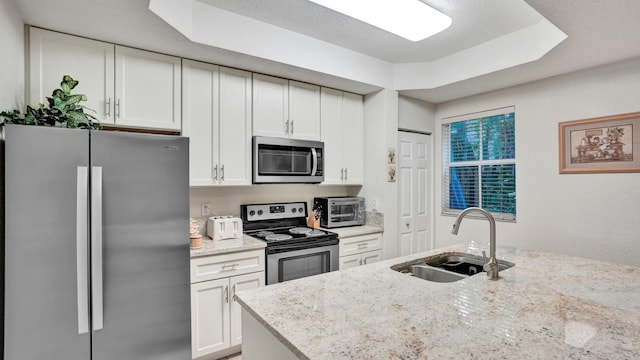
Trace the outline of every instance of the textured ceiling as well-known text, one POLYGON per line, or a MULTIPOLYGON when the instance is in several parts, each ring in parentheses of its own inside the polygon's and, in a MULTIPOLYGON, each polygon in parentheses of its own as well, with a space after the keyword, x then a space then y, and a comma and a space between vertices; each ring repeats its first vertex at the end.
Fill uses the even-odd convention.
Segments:
POLYGON ((306 0, 198 0, 204 3, 293 31, 374 57, 393 63, 422 62, 434 60, 488 41, 500 36, 516 31, 540 21, 541 16, 523 1, 505 0, 468 0, 464 1, 438 0, 422 1, 453 18, 452 25, 444 31, 430 38, 417 42, 407 40, 306 0))

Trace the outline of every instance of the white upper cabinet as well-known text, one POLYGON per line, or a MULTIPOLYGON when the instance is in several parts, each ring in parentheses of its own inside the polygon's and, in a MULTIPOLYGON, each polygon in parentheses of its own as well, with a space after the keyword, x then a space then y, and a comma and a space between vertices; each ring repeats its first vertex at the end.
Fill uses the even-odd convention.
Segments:
POLYGON ((183 135, 190 137, 190 185, 195 186, 236 185, 251 185, 251 179, 251 79, 252 73, 193 61, 184 60, 183 69, 183 135))
POLYGON ((81 104, 96 112, 87 112, 96 117, 100 123, 114 125, 113 111, 114 97, 114 45, 106 43, 63 34, 31 27, 29 31, 29 76, 28 103, 34 107, 41 103, 47 104, 46 97, 51 97, 53 90, 59 88, 63 76, 68 75, 80 82, 72 92, 87 95, 87 101, 81 104))
POLYGON ((253 135, 281 137, 287 137, 310 140, 320 140, 320 86, 259 74, 253 74, 253 135))
POLYGON ((327 88, 321 88, 321 131, 325 154, 325 180, 323 184, 361 185, 363 181, 364 144, 363 111, 362 96, 327 88))
POLYGON ((70 75, 80 83, 72 92, 87 95, 87 101, 84 105, 95 111, 94 115, 102 124, 129 127, 180 131, 181 127, 181 58, 123 47, 107 43, 30 27, 29 56, 29 82, 28 99, 32 106, 46 102, 46 97, 51 95, 52 90, 59 87, 63 75, 70 75))
POLYGON ((316 140, 320 140, 320 87, 315 85, 308 84, 290 80, 289 85, 289 136, 299 139, 316 140))
POLYGON ((139 50, 120 46, 115 47, 115 125, 176 130, 181 130, 181 58, 139 50))
POLYGON ((323 184, 343 184, 344 180, 344 174, 342 140, 341 128, 342 114, 342 91, 326 88, 322 88, 321 93, 321 139, 324 143, 324 160, 325 178, 323 184))

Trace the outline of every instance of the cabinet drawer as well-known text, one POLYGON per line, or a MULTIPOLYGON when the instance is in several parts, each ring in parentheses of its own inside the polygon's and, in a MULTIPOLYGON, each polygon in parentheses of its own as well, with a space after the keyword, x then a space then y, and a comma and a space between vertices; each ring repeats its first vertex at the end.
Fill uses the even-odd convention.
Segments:
POLYGON ((381 249, 381 233, 375 233, 373 234, 369 234, 350 237, 340 238, 340 256, 344 256, 349 255, 363 253, 361 252, 376 250, 381 249))
POLYGON ((200 258, 191 259, 191 283, 195 283, 210 280, 250 273, 260 271, 264 271, 265 255, 264 250, 254 250, 248 251, 209 256, 200 258))

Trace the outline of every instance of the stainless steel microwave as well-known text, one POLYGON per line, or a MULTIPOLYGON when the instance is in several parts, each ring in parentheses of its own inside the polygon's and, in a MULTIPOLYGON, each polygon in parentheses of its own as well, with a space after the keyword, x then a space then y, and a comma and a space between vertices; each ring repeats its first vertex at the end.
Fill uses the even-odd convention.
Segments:
POLYGON ((365 199, 361 197, 355 197, 347 196, 345 197, 318 197, 314 198, 314 204, 313 208, 316 213, 320 212, 320 226, 327 228, 331 228, 364 225, 365 221, 365 199))
POLYGON ((285 138, 253 136, 253 154, 252 159, 254 184, 271 183, 319 183, 324 181, 324 142, 285 138))

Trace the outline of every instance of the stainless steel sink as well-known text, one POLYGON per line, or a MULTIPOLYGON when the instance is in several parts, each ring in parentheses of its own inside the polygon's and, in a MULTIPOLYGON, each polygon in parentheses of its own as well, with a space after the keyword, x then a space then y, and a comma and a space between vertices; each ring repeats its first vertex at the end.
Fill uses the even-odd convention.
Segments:
POLYGON ((408 270, 413 276, 418 277, 422 279, 430 281, 443 283, 454 282, 462 279, 466 277, 466 276, 453 273, 448 271, 444 271, 430 266, 424 265, 411 265, 408 270))
MULTIPOLYGON (((417 259, 408 263, 399 264, 391 267, 394 270, 412 275, 429 281, 445 283, 448 282, 454 282, 479 273, 487 274, 483 269, 483 265, 485 261, 482 257, 466 253, 456 252, 450 252, 433 255, 425 258, 417 259)), ((499 271, 502 271, 514 266, 516 264, 502 260, 498 260, 499 271)))

